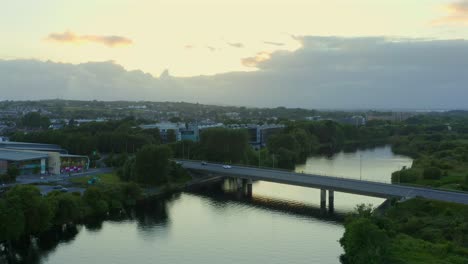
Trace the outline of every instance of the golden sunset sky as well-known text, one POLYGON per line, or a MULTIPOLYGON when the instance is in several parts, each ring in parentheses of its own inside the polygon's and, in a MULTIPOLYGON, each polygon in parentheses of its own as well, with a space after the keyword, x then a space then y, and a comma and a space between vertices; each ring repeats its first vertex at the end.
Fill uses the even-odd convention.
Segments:
POLYGON ((158 77, 165 68, 174 76, 212 75, 219 73, 257 70, 251 60, 268 60, 270 53, 280 50, 295 51, 301 47, 300 36, 338 36, 347 37, 376 36, 404 38, 443 39, 468 39, 468 1, 418 0, 321 0, 140 0, 14 0, 1 0, 0 17, 0 59, 33 59, 69 63, 80 63, 92 61, 113 61, 129 70, 141 70, 158 77))

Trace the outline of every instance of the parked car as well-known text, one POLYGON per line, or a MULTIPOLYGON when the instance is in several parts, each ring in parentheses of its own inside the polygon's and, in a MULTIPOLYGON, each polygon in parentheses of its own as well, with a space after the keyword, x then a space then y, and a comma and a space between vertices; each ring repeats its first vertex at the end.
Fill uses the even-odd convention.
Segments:
POLYGON ((229 165, 223 165, 223 168, 226 169, 230 169, 233 168, 229 165))

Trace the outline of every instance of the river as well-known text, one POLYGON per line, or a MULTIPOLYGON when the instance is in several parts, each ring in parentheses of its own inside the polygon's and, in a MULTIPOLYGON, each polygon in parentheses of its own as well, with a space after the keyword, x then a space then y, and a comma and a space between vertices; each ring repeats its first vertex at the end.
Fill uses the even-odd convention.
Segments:
MULTIPOLYGON (((339 263, 339 256, 343 251, 338 241, 343 235, 343 216, 358 204, 369 203, 378 206, 383 199, 340 193, 335 193, 335 214, 322 213, 319 208, 319 190, 264 182, 253 183, 253 198, 244 198, 231 191, 229 180, 220 187, 216 186, 192 193, 180 193, 162 201, 156 201, 128 218, 104 221, 96 226, 80 226, 70 238, 53 246, 39 254, 37 263, 58 264, 98 263, 102 264, 155 263, 188 263, 193 264, 226 263, 312 263, 331 264, 339 263)), ((364 150, 351 153, 339 153, 329 158, 321 157, 310 157, 305 164, 296 166, 297 171, 349 177, 360 179, 390 182, 390 173, 404 166, 411 166, 411 159, 403 156, 394 155, 389 147, 380 147, 370 150, 364 150)))

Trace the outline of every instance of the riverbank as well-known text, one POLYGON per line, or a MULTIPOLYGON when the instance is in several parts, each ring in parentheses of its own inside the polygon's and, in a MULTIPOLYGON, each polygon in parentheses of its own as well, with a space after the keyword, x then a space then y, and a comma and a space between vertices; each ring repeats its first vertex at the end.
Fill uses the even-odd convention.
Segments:
POLYGON ((390 208, 383 214, 378 214, 372 211, 370 207, 362 206, 358 208, 356 212, 348 216, 345 225, 346 230, 340 242, 345 250, 345 254, 341 256, 342 263, 412 263, 416 264, 435 263, 459 264, 466 263, 468 256, 468 206, 416 198, 401 202, 394 202, 390 208))

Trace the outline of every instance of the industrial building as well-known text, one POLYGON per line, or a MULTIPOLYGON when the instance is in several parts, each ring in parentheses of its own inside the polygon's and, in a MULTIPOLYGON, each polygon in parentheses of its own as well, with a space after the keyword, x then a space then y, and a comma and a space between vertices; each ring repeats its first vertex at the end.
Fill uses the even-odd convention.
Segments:
POLYGON ((249 136, 249 144, 256 149, 258 149, 265 146, 269 136, 282 130, 286 126, 273 124, 268 125, 246 124, 239 124, 225 125, 221 123, 203 123, 205 124, 194 123, 190 124, 163 122, 165 123, 161 123, 146 125, 141 125, 140 128, 145 129, 153 129, 158 128, 160 132, 162 141, 167 143, 167 133, 170 129, 175 131, 177 141, 186 140, 197 142, 200 140, 200 135, 204 129, 220 127, 231 129, 247 129, 249 136))
POLYGON ((19 170, 21 175, 42 174, 40 175, 51 174, 56 174, 78 172, 89 169, 89 158, 86 156, 68 154, 66 150, 57 145, 51 144, 30 143, 22 142, 0 142, 0 174, 6 173, 9 166, 15 165, 19 170))
POLYGON ((226 127, 233 129, 247 129, 249 136, 249 144, 256 149, 259 149, 266 146, 269 137, 274 134, 279 133, 285 127, 284 125, 270 124, 264 125, 248 124, 244 124, 240 125, 237 124, 233 125, 229 125, 226 127))

